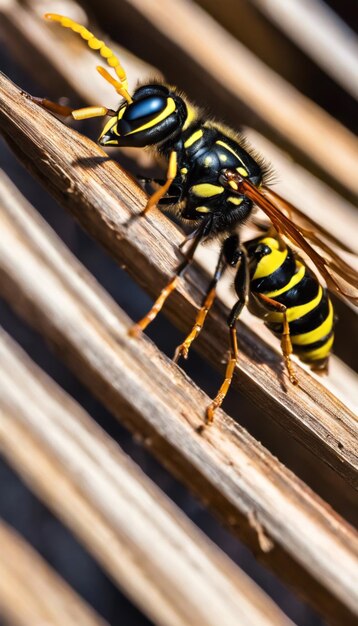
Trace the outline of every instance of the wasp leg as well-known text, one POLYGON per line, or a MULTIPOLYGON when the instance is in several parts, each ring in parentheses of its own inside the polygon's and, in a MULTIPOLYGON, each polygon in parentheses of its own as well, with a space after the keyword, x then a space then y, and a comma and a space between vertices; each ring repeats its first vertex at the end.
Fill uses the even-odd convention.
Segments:
POLYGON ((175 274, 168 284, 163 288, 160 294, 150 310, 139 322, 133 325, 129 332, 130 335, 134 337, 139 335, 155 318, 162 308, 169 295, 175 290, 179 279, 183 274, 191 262, 193 258, 195 251, 201 240, 204 232, 205 222, 203 222, 203 226, 198 233, 196 237, 193 241, 183 261, 179 266, 175 274))
POLYGON ((202 305, 197 315, 194 326, 182 344, 177 347, 174 356, 174 360, 176 363, 181 356, 186 359, 191 345, 201 331, 206 319, 208 313, 214 302, 216 295, 216 288, 219 281, 226 269, 228 264, 232 266, 236 265, 238 258, 238 239, 237 235, 233 235, 226 239, 223 243, 218 260, 213 279, 210 283, 202 305))
POLYGON ((230 337, 230 353, 226 368, 224 380, 216 396, 206 411, 206 418, 208 425, 213 422, 215 412, 222 404, 230 387, 232 380, 238 357, 238 349, 236 323, 244 306, 246 305, 248 293, 248 275, 247 262, 245 254, 241 252, 239 265, 235 282, 235 286, 238 296, 238 300, 232 309, 228 318, 228 322, 230 337))
POLYGON ((216 289, 217 283, 225 269, 226 264, 224 259, 220 258, 215 273, 214 277, 210 284, 202 305, 198 313, 193 327, 191 331, 187 336, 182 344, 177 347, 173 359, 176 363, 180 357, 187 359, 189 350, 193 341, 195 340, 201 331, 208 313, 214 302, 216 294, 216 289))
POLYGON ((177 153, 173 150, 170 155, 169 160, 166 182, 165 181, 164 185, 157 190, 151 195, 143 212, 144 215, 163 198, 169 189, 171 185, 177 174, 177 153))
MULTIPOLYGON (((160 206, 167 206, 174 205, 180 202, 181 196, 180 192, 172 194, 172 189, 169 189, 167 194, 159 200, 157 204, 160 206)), ((162 179, 155 178, 143 176, 136 176, 138 181, 141 185, 144 190, 146 190, 146 185, 153 183, 160 185, 164 185, 166 181, 162 179)), ((182 247, 185 242, 179 246, 182 247)))
POLYGON ((309 365, 312 371, 313 371, 319 375, 328 375, 329 371, 329 357, 328 357, 322 361, 317 362, 309 363, 309 365))
POLYGON ((268 305, 274 308, 283 314, 283 329, 281 337, 281 347, 286 367, 289 377, 291 383, 296 385, 298 384, 298 380, 294 370, 290 356, 293 351, 292 344, 290 336, 290 330, 288 321, 287 316, 287 308, 286 306, 263 294, 255 294, 261 300, 264 305, 268 305))
POLYGON ((76 109, 67 106, 61 105, 46 98, 40 98, 32 96, 28 96, 33 102, 51 112, 62 117, 67 117, 72 116, 74 119, 79 120, 104 116, 114 116, 117 112, 102 106, 98 105, 76 109))

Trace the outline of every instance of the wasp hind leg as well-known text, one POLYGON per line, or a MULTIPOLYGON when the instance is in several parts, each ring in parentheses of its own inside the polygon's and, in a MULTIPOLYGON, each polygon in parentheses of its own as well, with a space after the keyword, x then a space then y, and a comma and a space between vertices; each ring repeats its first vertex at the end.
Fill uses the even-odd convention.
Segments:
POLYGON ((208 407, 206 411, 206 418, 208 425, 213 422, 215 412, 222 404, 230 387, 237 362, 238 356, 238 349, 236 323, 244 306, 246 305, 248 292, 248 285, 247 262, 245 253, 241 252, 239 259, 239 264, 235 281, 235 286, 238 296, 238 300, 231 311, 227 322, 229 327, 230 339, 230 352, 228 361, 226 366, 225 377, 223 382, 216 396, 212 402, 208 407))
POLYGON ((288 320, 287 317, 287 308, 286 306, 263 294, 257 294, 257 296, 263 304, 275 308, 279 312, 283 314, 283 328, 281 338, 281 348, 287 372, 291 383, 295 385, 298 385, 298 380, 294 370, 292 362, 290 357, 293 351, 288 320))

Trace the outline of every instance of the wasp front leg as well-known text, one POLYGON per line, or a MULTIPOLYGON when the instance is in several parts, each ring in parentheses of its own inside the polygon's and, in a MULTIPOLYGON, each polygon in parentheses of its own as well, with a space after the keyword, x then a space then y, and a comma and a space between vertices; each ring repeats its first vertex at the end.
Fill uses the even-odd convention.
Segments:
POLYGON ((174 150, 170 154, 167 173, 166 181, 163 186, 154 192, 150 197, 143 212, 144 215, 163 198, 168 191, 174 180, 176 178, 178 166, 177 163, 177 154, 174 150))

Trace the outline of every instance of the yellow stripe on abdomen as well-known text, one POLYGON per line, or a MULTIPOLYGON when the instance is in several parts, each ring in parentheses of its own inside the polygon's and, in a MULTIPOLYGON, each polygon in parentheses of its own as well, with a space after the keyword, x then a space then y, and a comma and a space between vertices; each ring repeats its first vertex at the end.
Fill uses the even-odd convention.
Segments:
POLYGON ((320 347, 308 352, 300 353, 299 356, 300 360, 309 363, 326 359, 330 354, 331 350, 334 340, 334 336, 333 333, 326 342, 320 347))
MULTIPOLYGON (((322 299, 323 291, 321 286, 319 286, 318 293, 316 297, 307 303, 300 305, 288 308, 286 313, 288 322, 292 322, 302 317, 317 307, 322 299)), ((283 323, 283 313, 277 312, 272 312, 267 315, 266 321, 270 323, 283 323)), ((300 337, 300 335, 297 336, 300 337)))
POLYGON ((308 345, 322 339, 329 334, 333 326, 334 317, 334 313, 332 304, 329 299, 329 312, 325 320, 316 328, 308 332, 299 335, 295 335, 291 336, 291 340, 293 345, 308 345))

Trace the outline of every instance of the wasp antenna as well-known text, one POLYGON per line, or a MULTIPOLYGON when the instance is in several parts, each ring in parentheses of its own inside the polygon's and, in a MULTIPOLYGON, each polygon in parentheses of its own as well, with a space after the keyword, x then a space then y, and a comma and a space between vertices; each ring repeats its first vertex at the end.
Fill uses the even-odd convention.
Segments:
POLYGON ((79 24, 68 17, 52 13, 47 13, 43 16, 49 20, 59 22, 62 27, 69 28, 74 32, 79 34, 87 43, 90 49, 97 51, 106 61, 109 66, 116 72, 119 82, 112 79, 111 84, 115 87, 116 91, 125 97, 129 101, 130 97, 127 90, 128 88, 128 83, 126 73, 119 60, 114 53, 103 41, 99 39, 85 27, 79 24), (118 91, 117 86, 120 82, 123 92, 118 91), (126 91, 127 96, 123 95, 126 91))
POLYGON ((102 77, 114 87, 117 93, 127 100, 130 105, 133 101, 126 88, 124 87, 122 82, 117 80, 113 78, 105 68, 101 66, 97 66, 97 70, 102 77))

